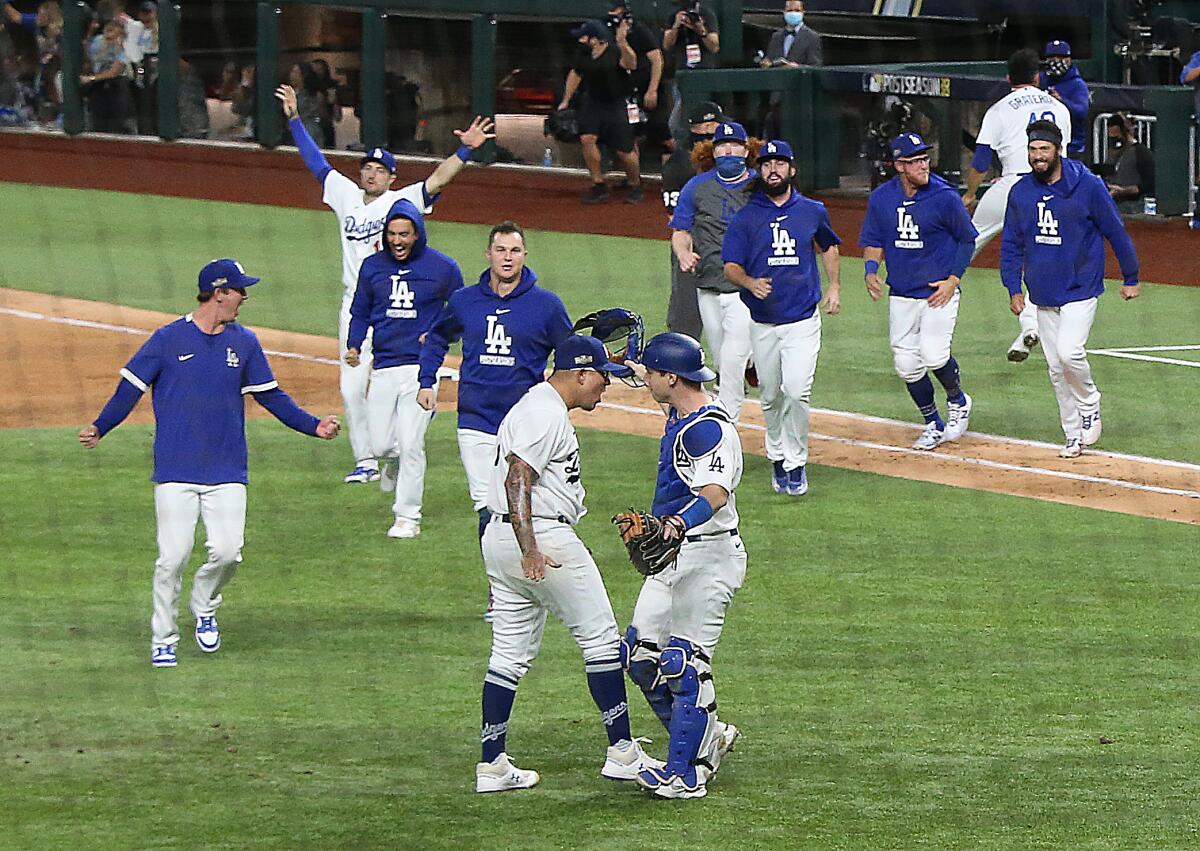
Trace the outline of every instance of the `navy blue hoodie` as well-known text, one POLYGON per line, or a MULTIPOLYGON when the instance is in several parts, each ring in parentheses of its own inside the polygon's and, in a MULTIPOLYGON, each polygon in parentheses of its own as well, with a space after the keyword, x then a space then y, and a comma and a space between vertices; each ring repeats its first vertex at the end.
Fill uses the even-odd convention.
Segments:
POLYGON ((1052 89, 1066 107, 1071 117, 1072 134, 1067 147, 1070 153, 1081 153, 1085 150, 1087 132, 1090 125, 1088 121, 1090 101, 1089 88, 1073 64, 1063 76, 1052 76, 1045 72, 1040 74, 1039 87, 1048 91, 1052 89))
POLYGON ((402 198, 391 207, 384 221, 384 248, 366 259, 360 269, 357 288, 352 302, 347 348, 360 349, 369 329, 373 329, 373 365, 376 369, 417 364, 421 347, 420 337, 432 327, 452 293, 464 287, 461 269, 453 259, 427 245, 427 236, 422 215, 410 201, 402 198), (397 261, 386 243, 387 226, 398 217, 412 221, 418 238, 405 261, 397 261))
POLYGON ((1126 286, 1138 284, 1139 268, 1135 250, 1114 202, 1102 180, 1078 162, 1063 158, 1062 177, 1054 184, 1044 184, 1031 173, 1023 176, 1011 189, 1007 204, 1001 248, 1000 278, 1011 296, 1020 292, 1023 279, 1031 301, 1040 307, 1055 307, 1096 297, 1103 293, 1105 262, 1103 239, 1108 239, 1118 260, 1126 286))

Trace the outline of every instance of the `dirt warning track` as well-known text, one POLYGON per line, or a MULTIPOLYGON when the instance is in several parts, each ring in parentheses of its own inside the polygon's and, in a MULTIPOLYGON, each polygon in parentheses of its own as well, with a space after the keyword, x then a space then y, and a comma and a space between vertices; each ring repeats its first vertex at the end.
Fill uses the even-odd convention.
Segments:
MULTIPOLYGON (((1200 465, 1094 451, 1072 460, 1057 458, 1057 446, 974 432, 929 454, 908 448, 919 430, 916 425, 853 413, 814 409, 810 460, 817 464, 1200 525, 1200 465)), ((114 390, 119 370, 153 330, 175 318, 171 315, 115 305, 0 289, 0 339, 4 340, 4 368, 0 375, 0 428, 82 426, 91 420, 114 390)), ((250 326, 259 336, 282 386, 303 406, 319 414, 341 410, 336 367, 337 345, 335 339, 250 326)), ((661 436, 663 415, 645 391, 615 386, 605 394, 605 403, 593 413, 575 412, 574 421, 582 427, 654 437, 661 436)), ((752 402, 743 410, 742 441, 747 452, 763 455, 762 410, 752 402)), ((130 422, 152 422, 151 405, 143 403, 131 415, 130 422)), ((256 404, 247 400, 249 416, 269 416, 256 404)), ((819 484, 811 499, 819 499, 819 484)))

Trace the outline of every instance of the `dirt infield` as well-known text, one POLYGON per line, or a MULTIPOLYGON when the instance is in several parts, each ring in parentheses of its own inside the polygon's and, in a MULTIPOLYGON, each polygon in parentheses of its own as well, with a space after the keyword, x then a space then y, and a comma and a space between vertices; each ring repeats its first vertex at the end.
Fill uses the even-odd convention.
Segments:
MULTIPOLYGON (((167 143, 102 136, 67 137, 54 134, 0 131, 0 181, 129 192, 324 210, 321 193, 294 150, 270 150, 228 143, 167 143)), ((581 205, 578 194, 585 186, 584 178, 559 171, 522 167, 468 168, 438 202, 434 219, 487 225, 508 217, 530 228, 570 232, 667 239, 666 218, 655 184, 649 185, 646 199, 640 205, 625 205, 616 194, 610 203, 589 207, 581 205)), ((1199 286, 1195 257, 1200 251, 1200 231, 1190 231, 1182 219, 1155 221, 1132 219, 1126 223, 1138 251, 1144 281, 1199 286)), ((858 256, 857 239, 866 207, 863 198, 818 196, 827 204, 834 228, 844 240, 842 252, 858 256)), ((433 168, 433 161, 400 161, 397 181, 407 183, 425 179, 433 168)), ((999 239, 995 239, 972 265, 998 268, 999 239)), ((334 166, 352 175, 356 169, 356 155, 329 154, 334 166)), ((1106 275, 1113 280, 1122 277, 1110 251, 1106 275)))
MULTIPOLYGON (((1055 446, 973 433, 930 454, 908 449, 918 430, 914 425, 842 412, 815 411, 812 424, 812 461, 818 464, 1200 525, 1200 494, 1194 490, 1200 466, 1096 452, 1071 461, 1058 458, 1055 446)), ((115 387, 118 371, 153 329, 175 318, 165 314, 106 304, 0 289, 0 337, 6 341, 6 369, 0 373, 0 427, 81 426, 93 419, 115 387)), ((256 328, 282 386, 306 407, 320 414, 339 410, 335 339, 256 328)), ((577 412, 575 422, 584 427, 655 437, 661 435, 662 416, 645 391, 615 386, 606 394, 604 407, 590 414, 577 412)), ((753 403, 746 408, 741 431, 746 452, 763 455, 762 411, 753 403)), ((151 406, 143 401, 131 416, 130 422, 152 422, 151 406)), ((266 412, 248 399, 248 414, 266 417, 266 412)), ((819 501, 821 484, 817 480, 811 499, 819 501)))

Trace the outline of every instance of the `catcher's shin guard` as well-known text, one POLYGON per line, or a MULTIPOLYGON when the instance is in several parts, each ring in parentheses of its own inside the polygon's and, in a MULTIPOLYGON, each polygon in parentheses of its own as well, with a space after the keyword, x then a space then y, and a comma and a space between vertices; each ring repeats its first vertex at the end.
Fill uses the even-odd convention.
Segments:
POLYGON ((637 629, 631 625, 622 639, 620 649, 621 661, 631 680, 640 688, 651 709, 669 731, 672 714, 673 696, 670 689, 659 673, 659 657, 661 652, 656 644, 647 640, 639 639, 637 629))
POLYGON ((701 748, 707 739, 710 725, 715 718, 716 704, 709 656, 686 640, 672 637, 666 649, 661 652, 659 663, 660 674, 666 681, 674 697, 672 717, 668 728, 670 736, 666 771, 682 778, 687 785, 698 783, 696 769, 701 748))

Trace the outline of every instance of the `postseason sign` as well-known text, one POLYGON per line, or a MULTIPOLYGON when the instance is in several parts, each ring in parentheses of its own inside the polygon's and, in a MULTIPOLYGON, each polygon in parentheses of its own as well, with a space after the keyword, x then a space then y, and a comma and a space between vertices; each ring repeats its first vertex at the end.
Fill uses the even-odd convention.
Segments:
POLYGON ((951 98, 951 78, 947 76, 935 76, 881 73, 870 73, 862 75, 862 91, 873 93, 907 96, 917 96, 951 98))

